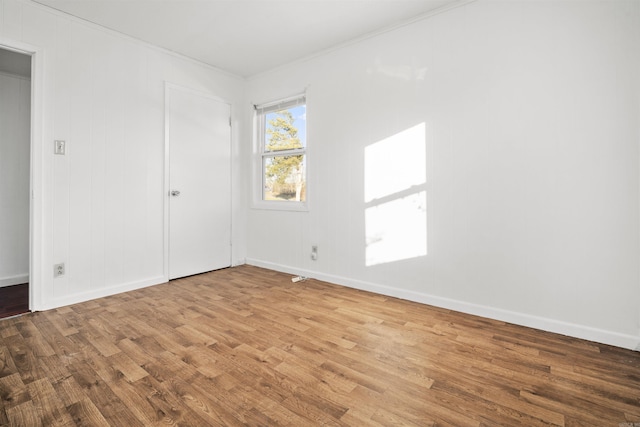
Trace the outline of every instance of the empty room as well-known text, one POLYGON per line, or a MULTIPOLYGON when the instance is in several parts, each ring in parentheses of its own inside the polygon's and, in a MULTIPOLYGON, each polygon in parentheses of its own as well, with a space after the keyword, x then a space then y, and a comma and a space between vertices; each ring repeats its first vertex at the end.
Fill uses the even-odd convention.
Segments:
POLYGON ((0 0, 0 426, 547 426, 640 427, 640 0, 0 0))

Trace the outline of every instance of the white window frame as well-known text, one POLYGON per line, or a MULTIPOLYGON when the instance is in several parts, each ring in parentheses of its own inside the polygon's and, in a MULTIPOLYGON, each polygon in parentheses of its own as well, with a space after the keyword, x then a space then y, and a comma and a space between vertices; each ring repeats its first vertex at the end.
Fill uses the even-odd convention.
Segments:
POLYGON ((292 150, 270 151, 266 151, 266 137, 265 133, 266 127, 265 118, 268 113, 293 107, 300 105, 306 105, 306 94, 301 94, 272 102, 254 105, 255 148, 254 185, 254 194, 252 207, 256 209, 264 209, 288 211, 308 211, 308 167, 309 163, 308 148, 308 137, 304 147, 292 150), (264 200, 265 179, 264 166, 266 158, 283 156, 288 155, 304 155, 305 159, 304 180, 306 189, 305 201, 264 200))

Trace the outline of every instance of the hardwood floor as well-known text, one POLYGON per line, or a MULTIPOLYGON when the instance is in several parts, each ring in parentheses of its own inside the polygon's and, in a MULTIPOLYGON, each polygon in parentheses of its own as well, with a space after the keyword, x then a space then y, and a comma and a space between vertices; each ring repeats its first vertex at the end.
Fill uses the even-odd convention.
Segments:
POLYGON ((629 426, 640 422, 640 353, 543 332, 315 281, 292 283, 288 275, 246 265, 182 279, 149 288, 45 312, 32 313, 0 321, 0 425, 17 426, 236 426, 309 426, 316 425, 341 426, 629 426))
POLYGON ((29 283, 4 287, 0 287, 0 319, 28 312, 29 310, 29 283))

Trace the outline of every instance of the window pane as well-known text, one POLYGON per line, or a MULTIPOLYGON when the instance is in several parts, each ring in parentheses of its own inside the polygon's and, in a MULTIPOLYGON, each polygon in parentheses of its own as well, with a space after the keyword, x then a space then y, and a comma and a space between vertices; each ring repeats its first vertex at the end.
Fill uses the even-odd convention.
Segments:
POLYGON ((268 152, 306 148, 306 105, 299 105, 290 108, 267 113, 265 116, 265 126, 264 133, 265 137, 264 146, 264 151, 268 152))
POLYGON ((306 156, 302 154, 301 155, 275 156, 265 157, 263 163, 263 199, 273 201, 305 201, 306 193, 306 183, 305 164, 306 156))
POLYGON ((306 198, 306 149, 307 145, 306 136, 306 108, 304 95, 256 107, 256 113, 259 118, 260 127, 258 131, 262 156, 261 162, 262 200, 267 201, 305 202, 306 198))

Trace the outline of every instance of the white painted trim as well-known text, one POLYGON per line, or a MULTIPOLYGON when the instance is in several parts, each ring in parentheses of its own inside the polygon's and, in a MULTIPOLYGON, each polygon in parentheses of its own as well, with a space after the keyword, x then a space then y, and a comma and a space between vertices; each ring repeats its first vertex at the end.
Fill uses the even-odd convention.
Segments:
POLYGON ((27 272, 23 274, 8 277, 0 278, 0 288, 5 287, 21 284, 24 284, 29 282, 29 276, 27 272))
POLYGON ((30 138, 31 142, 30 151, 30 182, 31 198, 30 202, 29 251, 29 310, 38 310, 42 305, 43 301, 44 285, 42 280, 43 262, 43 247, 44 243, 43 230, 43 171, 44 167, 43 160, 43 115, 44 103, 43 98, 44 58, 44 49, 10 39, 0 38, 0 48, 7 49, 26 54, 31 56, 31 109, 30 138))
POLYGON ((122 284, 111 287, 70 295, 60 298, 54 298, 41 306, 40 310, 49 310, 73 304, 83 303, 91 300, 110 296, 143 288, 168 282, 161 275, 150 279, 122 284))
POLYGON ((165 81, 164 86, 164 150, 165 150, 163 170, 164 177, 163 194, 164 199, 163 208, 163 269, 163 280, 169 282, 169 245, 170 223, 169 219, 170 205, 169 195, 170 189, 170 146, 169 142, 170 126, 169 114, 170 110, 169 88, 173 87, 173 84, 165 81))
POLYGON ((271 210, 280 211, 303 212, 309 212, 308 204, 306 202, 286 201, 274 201, 258 200, 254 201, 250 208, 256 210, 271 210))
POLYGON ((286 273, 308 277, 348 287, 434 306, 532 328, 577 338, 615 346, 632 350, 640 351, 640 336, 635 336, 547 318, 525 314, 493 307, 480 305, 471 303, 383 285, 339 276, 312 271, 250 258, 247 258, 247 264, 286 273))

